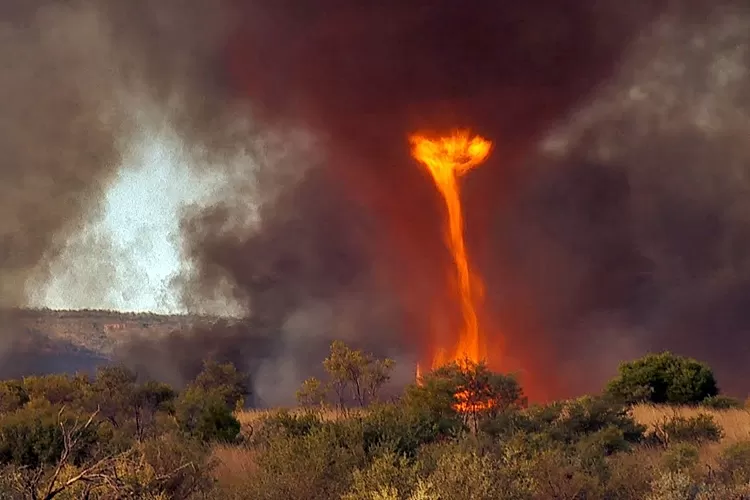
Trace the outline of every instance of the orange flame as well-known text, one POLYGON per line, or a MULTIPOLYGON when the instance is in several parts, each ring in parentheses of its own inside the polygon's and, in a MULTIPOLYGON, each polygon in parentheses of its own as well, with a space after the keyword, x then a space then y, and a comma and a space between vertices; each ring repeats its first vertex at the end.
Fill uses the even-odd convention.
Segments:
POLYGON ((480 401, 472 401, 472 393, 468 390, 461 390, 454 394, 454 398, 456 402, 453 406, 458 412, 469 413, 473 413, 480 412, 492 409, 496 403, 494 400, 480 401))
MULTIPOLYGON (((457 294, 460 305, 463 324, 454 345, 437 349, 432 361, 432 369, 453 361, 470 360, 476 363, 485 359, 485 350, 481 338, 477 310, 483 294, 483 287, 480 279, 472 271, 467 255, 464 239, 463 217, 458 182, 458 178, 484 162, 488 158, 492 148, 492 142, 479 136, 472 137, 468 131, 457 131, 448 136, 434 139, 414 134, 410 139, 412 147, 412 156, 426 167, 443 198, 447 209, 447 227, 446 242, 454 261, 457 280, 457 294)), ((421 375, 420 367, 417 372, 421 375)))

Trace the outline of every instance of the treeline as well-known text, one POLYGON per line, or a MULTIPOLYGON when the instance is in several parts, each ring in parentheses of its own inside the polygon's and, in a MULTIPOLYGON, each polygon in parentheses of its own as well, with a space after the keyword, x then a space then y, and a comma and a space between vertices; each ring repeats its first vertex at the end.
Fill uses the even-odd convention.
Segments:
POLYGON ((166 314, 144 311, 135 312, 103 309, 86 309, 64 310, 52 309, 44 307, 42 308, 15 308, 7 311, 18 317, 50 317, 58 319, 65 318, 69 319, 74 318, 107 318, 140 321, 146 320, 153 321, 175 321, 179 322, 200 321, 215 321, 224 319, 227 320, 237 321, 239 318, 227 318, 223 316, 196 314, 166 314))
POLYGON ((389 382, 394 363, 335 342, 323 363, 325 378, 306 380, 298 392, 299 408, 269 412, 240 411, 249 392, 248 380, 231 365, 207 361, 198 377, 180 391, 156 381, 141 381, 125 367, 103 367, 93 377, 58 375, 0 382, 0 498, 17 499, 244 499, 448 500, 456 499, 497 500, 595 499, 632 500, 702 499, 731 500, 750 496, 750 442, 738 440, 714 452, 710 468, 703 458, 706 443, 720 442, 725 432, 711 415, 721 407, 743 412, 743 402, 722 396, 710 367, 693 360, 662 352, 622 365, 619 375, 597 395, 542 405, 529 405, 516 376, 493 372, 481 363, 454 363, 429 373, 395 399, 383 401, 380 390, 389 382), (633 404, 694 405, 695 416, 673 416, 647 428, 633 417, 633 404))

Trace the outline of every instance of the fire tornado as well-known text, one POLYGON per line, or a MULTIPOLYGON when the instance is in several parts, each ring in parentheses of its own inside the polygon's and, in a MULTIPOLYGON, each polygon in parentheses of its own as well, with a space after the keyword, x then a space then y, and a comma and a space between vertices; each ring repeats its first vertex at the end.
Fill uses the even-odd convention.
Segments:
POLYGON ((415 135, 410 138, 413 157, 427 168, 446 205, 446 244, 452 256, 455 269, 450 273, 455 275, 455 291, 460 307, 462 324, 451 346, 437 346, 431 368, 435 368, 448 362, 469 360, 475 362, 485 360, 486 356, 484 345, 481 337, 477 310, 483 294, 483 285, 478 276, 472 271, 465 247, 463 218, 459 185, 459 178, 485 161, 491 152, 492 144, 489 140, 476 136, 472 137, 468 131, 458 131, 449 136, 433 139, 420 135, 415 135))

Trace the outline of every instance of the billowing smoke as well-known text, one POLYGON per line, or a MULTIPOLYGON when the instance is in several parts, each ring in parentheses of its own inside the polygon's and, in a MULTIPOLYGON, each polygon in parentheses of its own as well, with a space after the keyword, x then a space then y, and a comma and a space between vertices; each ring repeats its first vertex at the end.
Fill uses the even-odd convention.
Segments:
POLYGON ((664 347, 703 357, 718 369, 727 389, 743 391, 742 334, 747 324, 743 300, 747 276, 746 176, 748 18, 739 1, 650 1, 633 5, 613 0, 449 1, 270 0, 82 2, 27 2, 0 11, 12 21, 0 33, 6 38, 0 105, 11 110, 0 118, 6 155, 1 194, 0 290, 20 291, 4 303, 22 306, 26 284, 91 213, 118 161, 118 147, 129 134, 128 106, 141 102, 160 110, 189 147, 197 168, 213 169, 230 182, 219 200, 187 210, 182 227, 188 266, 176 283, 192 310, 225 303, 239 310, 244 320, 160 339, 140 339, 120 353, 146 372, 177 382, 189 377, 206 355, 234 360, 253 373, 261 403, 278 403, 319 361, 332 337, 400 358, 404 379, 424 347, 430 311, 456 309, 445 291, 448 254, 443 250, 440 201, 432 185, 408 155, 407 135, 415 130, 439 132, 466 126, 496 142, 493 157, 463 183, 469 247, 485 278, 490 345, 503 345, 502 366, 521 370, 533 397, 562 396, 598 387, 620 359, 664 347))

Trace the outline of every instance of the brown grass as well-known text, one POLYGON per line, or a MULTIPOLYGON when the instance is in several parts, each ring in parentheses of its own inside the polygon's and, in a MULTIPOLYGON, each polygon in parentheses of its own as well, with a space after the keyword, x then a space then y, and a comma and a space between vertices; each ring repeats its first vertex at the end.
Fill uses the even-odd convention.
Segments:
POLYGON ((652 428, 656 425, 676 416, 693 417, 701 413, 711 415, 724 432, 723 445, 739 441, 750 440, 750 409, 735 409, 717 410, 705 408, 657 406, 653 405, 639 405, 634 407, 633 414, 636 420, 642 424, 652 428))
MULTIPOLYGON (((243 410, 235 414, 243 428, 247 426, 253 426, 267 416, 270 415, 279 410, 280 409, 270 410, 254 410, 243 410)), ((338 411, 333 409, 320 410, 320 414, 324 420, 335 420, 341 418, 342 414, 338 411)), ((299 408, 289 409, 291 413, 297 414, 306 410, 299 408)), ((357 410, 350 410, 349 414, 351 415, 357 410)))
POLYGON ((241 446, 223 445, 216 445, 213 450, 213 457, 217 462, 217 467, 215 471, 215 477, 223 484, 231 485, 253 474, 257 470, 256 451, 241 446))
POLYGON ((687 418, 696 416, 701 413, 711 415, 716 423, 722 428, 724 434, 722 440, 718 443, 707 443, 700 447, 701 463, 713 466, 721 452, 726 446, 736 442, 750 440, 750 409, 732 409, 718 410, 706 408, 658 406, 654 405, 638 405, 633 408, 633 415, 637 421, 651 429, 667 420, 677 416, 681 416, 687 418))

